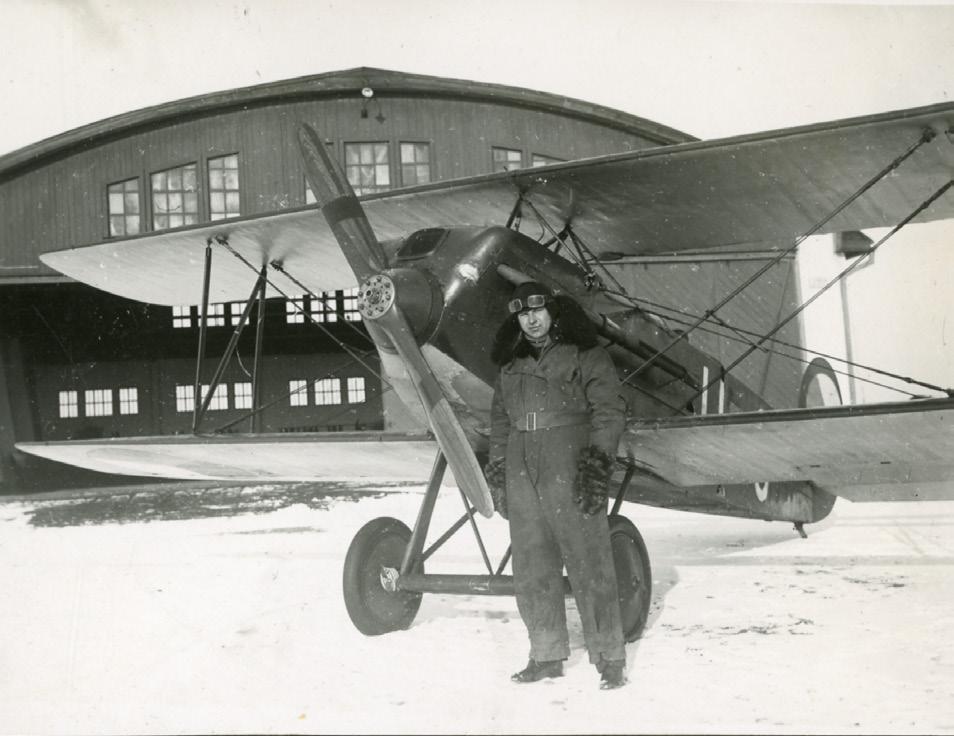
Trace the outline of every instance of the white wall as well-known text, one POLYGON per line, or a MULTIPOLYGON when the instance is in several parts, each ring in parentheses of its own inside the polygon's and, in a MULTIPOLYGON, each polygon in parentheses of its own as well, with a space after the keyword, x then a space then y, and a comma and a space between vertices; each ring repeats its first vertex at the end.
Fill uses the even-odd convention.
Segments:
MULTIPOLYGON (((954 357, 949 340, 954 340, 954 219, 933 223, 907 226, 878 249, 870 263, 857 269, 846 277, 844 285, 837 285, 806 310, 804 317, 806 347, 845 356, 850 353, 855 362, 946 387, 954 385, 954 357), (845 340, 842 295, 846 298, 849 339, 845 340)), ((827 236, 810 239, 801 245, 798 260, 802 299, 806 300, 822 285, 848 265, 848 260, 834 254, 833 238, 827 236)), ((853 402, 860 403, 906 399, 909 395, 857 379, 854 383, 853 402)), ((862 369, 854 369, 858 379, 869 378, 887 386, 923 395, 938 396, 942 394, 862 369)), ((838 376, 846 404, 853 393, 846 376, 838 376)), ((864 231, 876 242, 887 233, 888 229, 864 231)), ((846 369, 833 362, 837 371, 846 369)))

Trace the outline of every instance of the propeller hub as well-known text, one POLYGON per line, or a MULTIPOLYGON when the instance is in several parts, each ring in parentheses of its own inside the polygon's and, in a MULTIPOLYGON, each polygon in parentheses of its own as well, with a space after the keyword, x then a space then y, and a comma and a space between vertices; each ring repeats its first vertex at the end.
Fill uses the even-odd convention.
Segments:
POLYGON ((377 319, 387 312, 394 303, 396 294, 394 282, 387 274, 380 273, 372 276, 365 280, 361 285, 358 292, 357 307, 363 318, 369 320, 377 319))

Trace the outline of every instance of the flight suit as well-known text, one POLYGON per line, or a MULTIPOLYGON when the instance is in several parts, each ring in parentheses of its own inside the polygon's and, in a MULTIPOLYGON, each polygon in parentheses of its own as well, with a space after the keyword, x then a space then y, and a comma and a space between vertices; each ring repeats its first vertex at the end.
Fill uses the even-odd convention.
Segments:
POLYGON ((616 581, 606 513, 585 516, 574 500, 580 450, 592 445, 614 457, 624 425, 624 413, 618 377, 609 354, 600 346, 583 351, 573 344, 558 342, 549 344, 539 356, 517 357, 502 367, 496 382, 491 418, 490 459, 505 457, 507 506, 512 544, 516 599, 531 642, 530 657, 539 662, 568 658, 569 650, 562 576, 565 565, 582 621, 584 637, 591 662, 625 659, 616 581))

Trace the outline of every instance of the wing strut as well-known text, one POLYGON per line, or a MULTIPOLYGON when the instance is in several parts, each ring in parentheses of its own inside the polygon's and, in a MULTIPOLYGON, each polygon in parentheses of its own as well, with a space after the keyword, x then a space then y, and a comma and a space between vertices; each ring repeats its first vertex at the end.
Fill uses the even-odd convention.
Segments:
MULTIPOLYGON (((259 372, 261 364, 261 342, 263 334, 264 316, 264 300, 267 282, 266 267, 262 267, 236 326, 214 372, 207 391, 203 398, 201 390, 201 375, 206 343, 208 323, 209 284, 211 269, 211 237, 207 242, 199 343, 199 352, 197 360, 196 379, 194 388, 195 404, 193 423, 193 433, 198 433, 200 425, 229 362, 236 351, 241 332, 248 323, 252 308, 258 305, 252 399, 253 403, 251 416, 254 428, 260 424, 260 418, 256 410, 258 403, 259 372)), ((228 243, 226 236, 217 236, 220 242, 228 243)))
POLYGON ((719 302, 716 306, 706 311, 676 339, 657 351, 656 355, 634 370, 624 379, 624 383, 631 381, 653 364, 656 359, 666 353, 681 340, 686 337, 759 278, 786 257, 795 252, 803 241, 818 231, 882 179, 897 168, 920 148, 934 139, 938 133, 931 128, 925 128, 919 139, 906 150, 873 176, 830 213, 795 240, 792 246, 780 252, 719 302))

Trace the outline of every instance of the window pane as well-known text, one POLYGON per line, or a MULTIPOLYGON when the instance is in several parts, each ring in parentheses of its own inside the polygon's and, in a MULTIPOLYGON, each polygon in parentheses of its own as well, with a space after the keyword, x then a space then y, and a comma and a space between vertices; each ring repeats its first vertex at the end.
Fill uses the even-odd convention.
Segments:
POLYGON ((58 395, 59 403, 59 418, 74 418, 78 416, 78 392, 74 390, 60 391, 58 395))
POLYGON ((112 184, 107 187, 108 194, 107 198, 109 230, 109 235, 114 236, 137 233, 139 229, 139 216, 140 206, 138 188, 138 177, 121 182, 112 184))
POLYGON ((535 167, 538 166, 546 165, 563 161, 563 159, 536 153, 535 152, 532 156, 531 166, 535 167))
POLYGON ((334 378, 315 380, 315 405, 332 405, 341 403, 341 386, 340 379, 334 378))
POLYGON ((520 168, 522 164, 522 153, 520 150, 497 147, 492 147, 493 171, 508 171, 520 168))
POLYGON ((252 408, 252 384, 249 382, 241 382, 233 384, 234 404, 234 408, 239 409, 248 409, 252 408))
POLYGON ((192 385, 176 385, 176 408, 177 412, 190 412, 194 411, 194 389, 192 385))
POLYGON ((121 415, 129 415, 138 414, 138 389, 134 387, 130 388, 119 388, 119 407, 121 415))
POLYGON ((307 382, 303 380, 289 380, 289 398, 291 406, 308 406, 307 382))
POLYGON ((85 413, 86 416, 111 416, 113 413, 112 390, 108 389, 95 389, 84 391, 85 413))
POLYGON ((195 223, 197 211, 197 201, 195 195, 187 192, 195 190, 195 163, 152 174, 153 229, 157 230, 195 223))
POLYGON ((196 165, 192 164, 184 168, 183 175, 183 190, 192 192, 196 191, 197 187, 196 165))
POLYGON ((349 182, 354 187, 357 195, 390 189, 390 178, 388 144, 384 142, 370 142, 366 143, 345 143, 345 171, 349 182))
POLYGON ((351 377, 347 379, 348 403, 364 403, 366 400, 365 377, 351 377))
POLYGON ((304 316, 303 312, 304 304, 304 299, 288 299, 285 304, 286 308, 286 324, 296 324, 304 322, 304 316))
POLYGON ((231 155, 208 160, 209 167, 210 219, 216 220, 240 215, 238 157, 237 153, 231 155))

